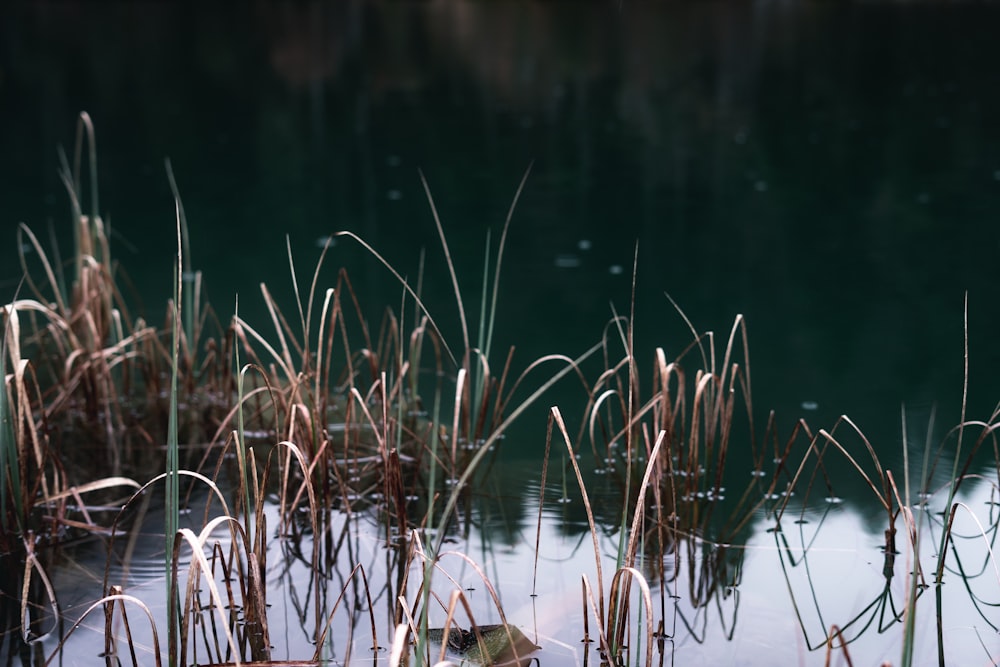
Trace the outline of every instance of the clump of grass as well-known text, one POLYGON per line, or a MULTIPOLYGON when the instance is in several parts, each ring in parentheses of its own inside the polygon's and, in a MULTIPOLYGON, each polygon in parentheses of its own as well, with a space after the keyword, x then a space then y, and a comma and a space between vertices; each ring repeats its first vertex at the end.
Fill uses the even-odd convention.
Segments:
MULTIPOLYGON (((179 400, 188 408, 182 412, 188 419, 177 426, 189 441, 204 441, 216 426, 221 406, 231 403, 231 379, 226 348, 230 344, 217 326, 214 338, 206 334, 215 316, 202 301, 199 276, 191 272, 186 259, 178 275, 185 293, 183 314, 168 307, 166 327, 159 330, 142 317, 133 317, 120 288, 121 270, 112 257, 108 227, 98 209, 95 134, 89 116, 81 114, 73 168, 64 157, 61 175, 71 203, 74 249, 71 282, 63 275, 57 247, 53 258, 26 224, 19 225, 18 240, 20 248, 31 248, 32 261, 23 249, 20 255, 25 278, 25 296, 10 305, 25 315, 21 345, 25 358, 32 358, 50 432, 57 434, 72 433, 72 445, 59 446, 64 463, 96 463, 114 475, 133 473, 147 474, 160 466, 156 461, 149 468, 150 452, 158 434, 165 432, 170 410, 164 399, 171 391, 163 382, 173 369, 170 336, 173 319, 183 319, 178 344, 179 400), (85 215, 80 170, 84 136, 87 140, 90 169, 90 212, 85 215)), ((178 201, 178 217, 183 233, 183 210, 178 201)))
MULTIPOLYGON (((71 460, 78 475, 84 458, 110 470, 141 472, 137 465, 165 438, 166 494, 166 568, 171 572, 168 656, 183 663, 188 623, 196 607, 179 592, 177 553, 182 537, 195 552, 209 548, 208 532, 184 534, 177 520, 183 501, 179 485, 186 464, 201 469, 215 459, 215 479, 223 472, 223 458, 206 448, 201 459, 180 460, 183 443, 222 443, 237 454, 235 513, 205 520, 203 527, 231 525, 231 543, 243 543, 242 555, 228 555, 223 561, 243 563, 235 574, 248 601, 263 592, 264 525, 261 511, 271 459, 279 465, 281 532, 294 538, 300 526, 294 515, 308 497, 314 537, 326 528, 320 508, 362 513, 369 502, 377 508, 389 546, 411 544, 410 530, 438 523, 432 554, 437 554, 477 469, 492 454, 512 420, 562 376, 577 369, 573 360, 559 355, 538 360, 514 378, 510 352, 495 375, 490 362, 501 262, 511 215, 507 220, 494 261, 487 250, 477 340, 473 346, 461 293, 442 226, 427 191, 455 292, 462 328, 462 349, 447 343, 415 290, 400 282, 418 314, 410 331, 390 312, 375 337, 371 336, 346 273, 320 297, 321 254, 306 298, 300 293, 294 262, 288 251, 298 318, 287 318, 264 284, 260 287, 274 327, 274 343, 237 315, 229 331, 214 338, 203 334, 214 316, 201 302, 199 278, 191 269, 185 214, 168 162, 168 178, 175 196, 178 237, 175 289, 162 329, 131 316, 117 284, 120 270, 112 260, 108 235, 97 201, 95 132, 88 116, 82 114, 73 168, 65 158, 61 174, 70 197, 74 232, 74 272, 71 285, 28 227, 21 227, 24 242, 34 250, 34 268, 22 254, 28 297, 10 304, 5 326, 15 328, 15 392, 5 387, 2 408, 12 413, 3 442, 5 517, 12 517, 6 537, 24 530, 24 501, 29 493, 49 499, 69 498, 62 464, 71 460), (33 433, 89 432, 88 441, 101 446, 95 460, 93 447, 53 455, 33 433), (553 360, 563 365, 522 402, 512 403, 514 392, 553 360), (249 425, 273 438, 263 473, 247 441, 249 425), (80 172, 85 138, 90 158, 90 213, 85 215, 80 172), (439 381, 426 390, 419 378, 429 353, 439 381), (36 474, 32 488, 24 478, 30 460, 38 469, 49 465, 52 479, 36 474), (234 376, 229 360, 243 353, 249 362, 234 376), (22 349, 39 363, 40 373, 20 363, 22 349), (29 314, 29 333, 23 337, 17 314, 29 314), (27 377, 36 389, 30 401, 27 377), (494 270, 492 287, 488 279, 491 260, 494 270), (224 407, 236 393, 236 407, 224 407), (435 506, 444 493, 444 511, 435 506), (44 279, 33 280, 35 266, 44 279)), ((216 659, 225 644, 231 653, 261 660, 266 642, 244 643, 231 627, 223 642, 213 642, 216 659)), ((107 614, 121 608, 122 590, 109 580, 105 586, 107 614)), ((197 558, 188 577, 189 588, 208 567, 197 558)), ((311 565, 319 570, 324 542, 314 541, 311 565)), ((265 622, 263 607, 258 605, 257 622, 265 622)), ((259 627, 244 637, 263 637, 259 627)))
MULTIPOLYGON (((561 438, 585 508, 594 550, 596 582, 582 572, 584 640, 591 641, 591 621, 603 662, 650 664, 683 623, 695 641, 705 641, 671 599, 680 598, 681 563, 687 563, 691 602, 699 616, 740 580, 739 544, 755 512, 773 512, 776 541, 786 540, 780 524, 794 492, 805 502, 821 484, 833 496, 824 458, 836 451, 861 475, 886 511, 885 569, 888 583, 896 558, 895 521, 903 517, 914 564, 903 612, 886 614, 890 624, 905 619, 904 665, 911 662, 916 601, 924 584, 918 549, 921 520, 941 530, 940 553, 954 548, 958 484, 974 476, 960 446, 974 422, 961 421, 945 520, 936 522, 911 511, 908 468, 903 493, 857 426, 847 418, 816 434, 802 421, 782 441, 773 413, 757 438, 750 389, 749 347, 744 319, 738 316, 719 351, 715 334, 692 331, 692 342, 672 360, 661 346, 647 359, 634 347, 635 312, 613 318, 601 341, 578 357, 547 355, 516 372, 513 351, 494 356, 494 331, 502 260, 514 207, 526 183, 521 179, 494 255, 487 239, 476 327, 427 183, 423 178, 458 312, 461 342, 445 336, 424 304, 420 290, 363 240, 345 231, 399 280, 402 296, 398 313, 388 309, 378 328, 371 330, 346 272, 324 289, 327 246, 320 255, 305 293, 288 243, 294 303, 283 309, 265 284, 260 288, 273 333, 236 315, 224 330, 200 299, 200 278, 192 271, 184 212, 172 173, 178 233, 175 290, 159 329, 127 313, 97 202, 93 127, 84 115, 73 169, 62 170, 74 211, 75 271, 71 288, 28 228, 21 228, 45 280, 25 282, 30 295, 6 307, 0 395, 0 507, 9 544, 31 534, 42 507, 50 513, 46 526, 97 527, 91 516, 70 516, 67 500, 135 482, 120 476, 74 487, 64 462, 76 459, 46 440, 48 433, 85 424, 110 469, 125 471, 165 439, 164 470, 124 504, 128 510, 162 481, 166 487, 167 661, 173 665, 266 662, 273 658, 267 595, 269 539, 265 505, 277 505, 276 541, 289 561, 299 561, 310 574, 307 592, 294 608, 315 646, 310 657, 351 660, 355 633, 370 625, 372 651, 383 649, 392 627, 390 663, 443 661, 449 650, 473 661, 522 663, 537 646, 506 620, 498 591, 469 555, 444 550, 445 539, 469 531, 474 488, 514 420, 567 374, 579 378, 587 404, 577 436, 572 439, 559 408, 551 409, 540 495, 544 501, 553 430, 561 438), (454 559, 478 576, 501 623, 478 624, 468 597, 446 566, 454 559), (181 526, 181 479, 194 479, 211 494, 200 523, 181 526), (601 480, 617 494, 610 513, 599 515, 579 457, 588 445, 601 480), (356 522, 374 523, 385 560, 371 566, 360 557, 356 522), (90 146, 90 215, 82 214, 80 172, 83 136, 90 146), (613 573, 606 572, 599 538, 607 531, 617 540, 613 573), (600 352, 604 361, 596 380, 586 381, 583 362, 600 352), (873 462, 861 465, 842 431, 857 437, 873 462), (729 470, 737 446, 753 470, 729 470), (347 650, 334 646, 338 623, 346 626, 347 650), (374 566, 384 568, 384 580, 371 584, 374 566), (184 444, 194 444, 192 458, 180 461, 184 444)), ((127 611, 137 601, 106 572, 102 598, 90 610, 104 609, 107 655, 140 664, 127 611)), ((27 540, 24 555, 23 611, 56 604, 34 541, 27 540)), ((828 661, 837 649, 849 663, 848 646, 867 616, 822 628, 828 661)), ((995 443, 996 414, 982 428, 973 452, 995 443)), ((44 632, 39 611, 27 622, 25 640, 44 632)), ((975 538, 987 544, 986 564, 993 563, 991 530, 982 526, 975 538)), ((161 661, 156 623, 151 621, 155 662, 161 661)), ((945 570, 944 556, 937 570, 938 595, 945 570)), ((955 556, 955 568, 965 576, 965 561, 955 556)))
POLYGON ((25 302, 17 300, 3 308, 4 343, 0 349, 0 458, 0 568, 6 573, 22 573, 20 579, 7 575, 0 579, 0 616, 7 620, 3 625, 3 643, 9 643, 11 655, 55 630, 59 614, 54 591, 46 573, 60 540, 71 534, 103 530, 82 498, 89 494, 106 494, 110 489, 138 485, 129 478, 115 476, 74 484, 68 479, 57 452, 51 446, 44 399, 32 362, 22 356, 20 307, 25 302))

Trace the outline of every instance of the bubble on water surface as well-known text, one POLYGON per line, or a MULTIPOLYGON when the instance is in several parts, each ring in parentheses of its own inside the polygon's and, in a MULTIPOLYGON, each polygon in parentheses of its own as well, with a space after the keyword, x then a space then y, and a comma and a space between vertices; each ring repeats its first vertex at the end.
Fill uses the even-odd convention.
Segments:
POLYGON ((811 400, 806 400, 801 402, 801 409, 808 411, 813 411, 818 410, 819 406, 818 402, 811 400))
POLYGON ((554 267, 564 269, 576 268, 580 266, 581 262, 580 258, 578 256, 571 254, 558 254, 554 260, 554 267))
POLYGON ((579 250, 585 251, 591 249, 592 245, 591 241, 588 239, 580 239, 577 244, 579 250))
POLYGON ((621 265, 617 264, 613 264, 607 269, 611 275, 619 275, 623 273, 625 269, 621 265))
POLYGON ((397 189, 390 189, 387 193, 387 198, 391 201, 399 201, 402 197, 402 193, 397 189))

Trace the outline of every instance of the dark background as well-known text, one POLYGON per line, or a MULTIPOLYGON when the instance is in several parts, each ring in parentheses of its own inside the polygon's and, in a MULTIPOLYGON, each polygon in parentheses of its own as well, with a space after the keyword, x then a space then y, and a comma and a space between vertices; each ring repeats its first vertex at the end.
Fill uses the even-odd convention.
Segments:
MULTIPOLYGON (((163 162, 170 157, 192 229, 192 262, 205 276, 209 299, 224 318, 240 293, 240 312, 266 329, 258 283, 265 282, 293 312, 284 240, 288 235, 303 283, 310 277, 322 238, 343 228, 364 236, 405 274, 416 276, 419 247, 428 248, 425 292, 435 317, 455 335, 455 306, 418 168, 428 180, 458 265, 470 313, 477 313, 487 227, 496 238, 523 172, 534 165, 514 218, 502 281, 498 344, 516 344, 521 365, 544 353, 578 354, 599 337, 612 308, 628 312, 633 252, 638 241, 637 350, 641 367, 651 369, 655 345, 676 356, 691 337, 664 295, 668 291, 697 326, 726 336, 738 312, 748 318, 756 413, 775 408, 784 432, 802 415, 817 429, 847 412, 890 460, 900 450, 899 405, 920 425, 938 404, 940 431, 956 421, 962 392, 963 294, 969 290, 970 416, 985 419, 997 401, 1000 184, 1000 10, 987 3, 791 3, 363 2, 337 3, 250 3, 247 8, 207 3, 3 3, 0 19, 0 294, 8 301, 20 276, 15 229, 22 220, 45 238, 50 226, 68 249, 69 203, 58 175, 57 147, 72 151, 77 113, 87 110, 97 127, 101 211, 114 230, 113 251, 135 284, 137 308, 158 320, 170 291, 175 216, 163 162)), ((400 286, 358 247, 342 239, 333 250, 322 284, 331 286, 337 266, 347 266, 372 315, 400 300, 400 286)))

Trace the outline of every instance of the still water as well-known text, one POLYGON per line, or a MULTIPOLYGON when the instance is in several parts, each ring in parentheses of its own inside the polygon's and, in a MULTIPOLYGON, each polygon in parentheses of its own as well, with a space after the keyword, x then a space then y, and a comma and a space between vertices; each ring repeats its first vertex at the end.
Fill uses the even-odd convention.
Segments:
MULTIPOLYGON (((912 562, 909 550, 889 561, 880 548, 881 537, 844 505, 818 503, 786 520, 779 532, 772 517, 758 516, 736 544, 713 545, 694 536, 680 541, 661 563, 641 556, 637 566, 648 579, 653 616, 664 639, 655 645, 653 664, 800 665, 899 663, 902 646, 901 623, 893 619, 905 606, 912 562), (831 664, 824 642, 833 627, 839 628, 848 649, 835 649, 831 664)), ((600 591, 595 549, 577 491, 564 495, 549 486, 540 519, 538 512, 539 485, 532 483, 503 492, 490 483, 489 495, 476 501, 468 531, 445 543, 433 587, 444 603, 453 587, 462 589, 477 623, 486 625, 506 619, 541 649, 533 654, 540 666, 559 667, 600 662, 596 642, 583 643, 585 622, 594 641, 599 627, 581 591, 582 581, 600 591), (497 603, 492 599, 484 577, 497 589, 497 603)), ((387 547, 378 526, 363 513, 332 513, 329 524, 334 546, 315 569, 309 539, 270 539, 267 561, 268 618, 273 660, 305 660, 314 654, 316 630, 329 621, 330 631, 319 653, 324 665, 386 663, 392 625, 391 602, 398 594, 415 604, 419 597, 420 565, 402 566, 400 550, 387 547), (364 567, 365 586, 351 568, 364 567), (409 571, 409 585, 401 585, 401 574, 409 571), (374 615, 374 637, 368 611, 374 615)), ((942 599, 946 665, 990 664, 1000 648, 994 626, 1000 574, 989 564, 987 542, 995 544, 997 495, 984 484, 962 497, 983 522, 994 524, 983 541, 971 514, 958 517, 942 599)), ((153 510, 146 518, 126 568, 116 561, 109 575, 151 610, 164 644, 166 607, 162 574, 161 517, 153 510)), ((107 541, 102 540, 77 549, 53 572, 63 614, 75 620, 101 595, 107 541)), ((105 649, 103 615, 93 611, 61 649, 54 634, 42 646, 45 655, 68 667, 93 664, 105 649)), ((938 665, 933 587, 921 588, 915 627, 915 665, 938 665)), ((611 515, 598 522, 597 547, 607 591, 620 539, 611 515)), ((129 629, 141 664, 152 664, 153 632, 137 605, 129 605, 129 629)), ((930 584, 941 520, 933 512, 919 513, 921 523, 921 560, 930 584)), ((617 505, 621 500, 592 478, 589 495, 595 504, 617 505)), ((633 632, 629 664, 642 664, 645 647, 633 632)), ((428 620, 432 627, 445 624, 445 608, 434 605, 428 620)), ((640 628, 644 622, 639 603, 632 602, 632 623, 640 628)), ((267 514, 268 526, 280 525, 273 504, 267 514)), ((120 641, 125 632, 119 616, 114 626, 120 641)), ((229 534, 223 529, 214 536, 225 545, 229 534)), ((194 495, 195 516, 205 498, 194 495)), ((467 626, 465 611, 458 612, 458 622, 467 626)), ((118 657, 128 662, 123 644, 118 657)))
MULTIPOLYGON (((69 206, 57 174, 59 145, 71 152, 76 113, 86 109, 97 125, 101 210, 114 228, 113 249, 151 320, 159 321, 170 286, 175 219, 163 159, 172 162, 192 231, 192 259, 220 316, 228 318, 238 293, 241 314, 251 322, 266 323, 258 286, 262 281, 292 309, 286 238, 301 278, 310 274, 324 240, 339 229, 358 233, 407 276, 418 275, 419 249, 427 248, 423 290, 434 317, 455 336, 457 311, 420 174, 425 176, 446 232, 469 310, 477 313, 488 228, 493 248, 522 174, 532 168, 513 218, 501 283, 497 333, 500 349, 515 344, 521 366, 546 353, 578 354, 598 339, 613 311, 628 312, 634 259, 637 363, 651 368, 656 345, 677 356, 692 337, 664 294, 672 296, 699 330, 728 331, 737 313, 747 317, 757 422, 773 408, 782 435, 802 416, 817 430, 846 412, 864 430, 889 468, 901 466, 900 406, 906 404, 911 442, 923 443, 930 413, 937 409, 935 440, 958 419, 963 377, 963 298, 968 292, 970 417, 986 419, 999 397, 996 384, 1000 233, 1000 44, 994 34, 1000 8, 988 5, 774 2, 637 5, 633 3, 353 3, 259 3, 244 13, 224 6, 72 3, 6 4, 0 15, 0 290, 6 303, 21 277, 14 232, 19 221, 65 241, 69 206)), ((338 239, 327 260, 328 285, 345 265, 372 318, 400 300, 400 287, 384 269, 349 240, 338 239)), ((872 535, 850 558, 878 561, 879 528, 860 481, 847 469, 837 490, 857 512, 840 518, 872 535)), ((534 478, 545 419, 540 411, 504 447, 518 476, 534 478)), ((559 392, 547 401, 580 411, 580 395, 559 392)), ((894 647, 864 652, 868 663, 896 655, 894 647)), ((753 656, 756 648, 722 648, 753 656)))

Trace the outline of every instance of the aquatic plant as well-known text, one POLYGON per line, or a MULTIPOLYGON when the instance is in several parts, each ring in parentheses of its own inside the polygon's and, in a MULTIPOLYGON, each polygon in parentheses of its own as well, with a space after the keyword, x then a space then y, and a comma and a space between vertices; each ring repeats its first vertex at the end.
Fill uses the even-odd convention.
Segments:
MULTIPOLYGON (((847 648, 868 632, 901 634, 901 664, 914 662, 917 604, 926 586, 923 545, 939 544, 935 578, 939 627, 945 574, 967 583, 994 572, 995 513, 981 520, 960 501, 959 486, 980 475, 972 458, 991 449, 997 466, 997 412, 981 423, 964 419, 936 450, 926 444, 918 494, 910 493, 911 469, 904 449, 903 488, 857 425, 846 416, 818 432, 800 419, 784 437, 772 412, 759 433, 752 404, 747 326, 739 315, 724 341, 695 327, 674 304, 692 339, 671 359, 667 341, 646 356, 634 343, 635 297, 626 316, 616 312, 594 346, 574 358, 554 353, 515 371, 513 350, 494 358, 497 300, 509 225, 528 174, 519 183, 494 255, 488 238, 477 310, 466 299, 427 180, 423 180, 460 321, 460 342, 443 332, 421 295, 423 256, 414 284, 363 239, 344 231, 399 281, 400 304, 373 329, 345 270, 328 279, 326 244, 303 290, 289 241, 287 255, 294 303, 283 305, 263 283, 261 295, 273 332, 244 318, 238 309, 224 328, 201 299, 177 183, 169 169, 177 232, 174 287, 161 328, 130 318, 96 204, 96 176, 91 172, 91 214, 80 212, 79 147, 74 170, 64 164, 77 238, 71 289, 26 226, 21 231, 37 260, 25 263, 27 296, 4 307, 4 341, 0 365, 0 488, 4 549, 15 554, 18 576, 0 585, 19 604, 0 607, 13 651, 55 629, 59 611, 42 546, 59 543, 66 529, 107 534, 107 559, 98 599, 76 615, 49 658, 63 657, 67 639, 88 630, 87 617, 100 609, 105 658, 135 665, 165 661, 172 665, 267 663, 283 648, 272 628, 274 578, 290 589, 285 612, 313 645, 298 652, 309 661, 350 661, 360 650, 383 651, 389 664, 431 664, 449 658, 471 662, 525 664, 543 639, 507 620, 499 583, 469 553, 445 546, 469 537, 482 496, 479 487, 512 425, 557 382, 571 374, 579 383, 584 418, 572 435, 563 415, 578 406, 550 407, 538 499, 536 569, 555 438, 562 474, 559 503, 581 501, 595 568, 580 572, 582 639, 609 664, 656 664, 682 636, 705 643, 710 620, 730 640, 735 633, 748 527, 765 516, 807 650, 852 661, 847 648), (807 507, 836 496, 834 468, 856 472, 885 514, 884 578, 862 610, 846 618, 800 607, 795 586, 818 551, 805 536, 807 507), (163 485, 165 601, 156 603, 131 587, 127 568, 153 491, 163 485), (75 477, 93 473, 86 460, 148 477, 137 462, 165 444, 145 485, 119 475, 81 484, 75 477), (935 491, 930 479, 956 439, 949 482, 935 491), (89 437, 74 451, 65 451, 63 434, 79 425, 89 437), (903 589, 891 585, 902 546, 910 571, 903 589), (468 573, 487 600, 477 606, 458 572, 468 573), (927 505, 935 493, 948 499, 940 518, 927 505), (980 523, 970 535, 955 528, 967 514, 980 523), (83 501, 87 493, 106 501, 100 509, 83 501), (895 537, 900 518, 907 539, 895 537), (478 310, 477 327, 466 315, 478 310)), ((93 128, 85 116, 81 125, 95 167, 93 128)), ((968 595, 987 623, 989 601, 968 595)), ((939 629, 937 644, 944 662, 944 633, 939 629)))

